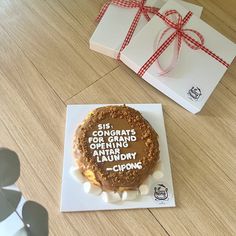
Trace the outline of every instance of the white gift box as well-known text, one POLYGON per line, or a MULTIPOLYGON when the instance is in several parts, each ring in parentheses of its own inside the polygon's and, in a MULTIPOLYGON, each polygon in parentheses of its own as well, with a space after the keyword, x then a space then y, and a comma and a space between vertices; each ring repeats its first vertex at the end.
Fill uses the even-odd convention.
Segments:
MULTIPOLYGON (((196 50, 191 49, 183 40, 177 64, 169 73, 161 76, 159 74, 158 65, 156 61, 152 64, 142 77, 146 81, 192 113, 196 113, 200 111, 213 91, 227 69, 227 68, 211 56, 200 49, 196 50)), ((121 60, 130 68, 137 73, 157 49, 157 40, 165 29, 169 26, 158 16, 154 16, 144 28, 135 36, 127 47, 123 51, 121 55, 121 60)), ((201 33, 205 40, 204 46, 213 52, 229 64, 233 61, 236 53, 236 49, 235 44, 226 38, 199 18, 193 15, 183 27, 185 29, 193 29, 201 33)), ((176 10, 184 17, 189 12, 179 4, 173 1, 169 1, 158 11, 163 14, 168 10, 176 10)), ((172 42, 170 46, 163 52, 159 59, 161 65, 164 66, 169 64, 173 55, 174 42, 172 42)))
MULTIPOLYGON (((106 11, 104 15, 98 25, 89 42, 91 49, 111 57, 116 58, 123 43, 133 20, 135 16, 138 11, 138 8, 128 8, 116 6, 111 4, 106 11)), ((181 4, 190 10, 194 12, 197 16, 201 17, 202 7, 182 1, 181 0, 181 4)), ((160 8, 165 4, 165 0, 147 0, 145 5, 160 8)), ((135 30, 133 36, 135 35, 146 25, 147 21, 143 14, 142 14, 135 30)), ((151 17, 151 14, 148 15, 151 17)))

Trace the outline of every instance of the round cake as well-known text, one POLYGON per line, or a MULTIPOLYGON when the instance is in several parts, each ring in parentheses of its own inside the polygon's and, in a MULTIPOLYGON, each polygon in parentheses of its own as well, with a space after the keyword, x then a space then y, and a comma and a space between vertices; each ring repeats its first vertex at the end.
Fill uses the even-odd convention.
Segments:
POLYGON ((146 119, 144 119, 140 112, 123 104, 122 106, 106 106, 98 108, 89 113, 85 120, 80 124, 75 133, 73 150, 75 159, 80 171, 90 183, 100 187, 104 191, 122 192, 128 190, 135 190, 140 186, 155 169, 159 158, 159 150, 158 135, 146 119))

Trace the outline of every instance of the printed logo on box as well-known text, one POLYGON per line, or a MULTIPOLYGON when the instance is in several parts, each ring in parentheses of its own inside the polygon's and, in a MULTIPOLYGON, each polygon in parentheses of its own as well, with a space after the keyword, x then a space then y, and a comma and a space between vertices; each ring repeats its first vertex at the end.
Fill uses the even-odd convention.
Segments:
POLYGON ((152 196, 155 202, 159 204, 163 205, 167 204, 170 198, 171 198, 171 193, 170 195, 169 189, 167 185, 168 184, 162 183, 155 183, 154 185, 153 183, 152 190, 152 196))
POLYGON ((202 92, 200 88, 197 86, 193 86, 188 90, 187 94, 189 99, 191 99, 193 101, 199 101, 199 100, 202 96, 202 92))

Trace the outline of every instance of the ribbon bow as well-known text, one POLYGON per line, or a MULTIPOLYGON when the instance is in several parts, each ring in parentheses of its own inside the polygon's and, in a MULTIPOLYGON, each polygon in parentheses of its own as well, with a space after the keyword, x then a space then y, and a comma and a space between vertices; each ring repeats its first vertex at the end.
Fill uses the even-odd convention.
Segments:
POLYGON ((173 69, 176 65, 179 57, 182 41, 186 43, 187 46, 194 50, 198 50, 200 49, 218 61, 226 67, 230 65, 221 58, 204 46, 204 38, 201 33, 195 30, 191 29, 185 29, 183 28, 189 20, 193 13, 189 11, 184 18, 175 10, 168 10, 163 15, 159 12, 155 14, 165 22, 168 27, 162 32, 160 37, 157 43, 157 49, 154 53, 140 69, 137 74, 142 77, 152 64, 156 61, 160 70, 159 75, 163 75, 167 73, 173 69), (161 55, 168 47, 175 39, 174 53, 170 64, 164 69, 162 68, 158 59, 161 55), (174 30, 174 32, 160 45, 163 38, 170 30, 174 30), (175 21, 171 20, 170 17, 175 18, 175 21), (190 36, 191 35, 187 33, 191 33, 194 37, 190 36))
POLYGON ((119 51, 117 58, 119 61, 121 51, 128 45, 131 39, 136 28, 140 18, 142 14, 144 15, 147 21, 148 21, 151 19, 148 14, 148 13, 155 14, 159 11, 159 9, 155 7, 145 6, 146 0, 137 1, 135 0, 130 1, 124 0, 110 0, 104 4, 97 18, 96 17, 96 21, 100 21, 104 15, 106 11, 110 5, 111 4, 121 7, 128 8, 138 8, 138 10, 134 18, 130 27, 123 43, 119 51))

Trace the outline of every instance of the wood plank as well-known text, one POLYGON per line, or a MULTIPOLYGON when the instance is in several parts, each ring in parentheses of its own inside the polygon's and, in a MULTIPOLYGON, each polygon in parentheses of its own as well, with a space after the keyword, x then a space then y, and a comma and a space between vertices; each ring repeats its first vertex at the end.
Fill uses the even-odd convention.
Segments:
POLYGON ((47 208, 50 214, 57 217, 50 218, 50 229, 52 233, 63 232, 64 227, 68 227, 69 231, 76 233, 76 231, 68 222, 64 216, 58 214, 59 200, 57 196, 60 186, 60 172, 59 167, 52 172, 53 167, 56 167, 56 162, 60 166, 57 160, 60 152, 58 148, 63 142, 58 139, 58 134, 63 135, 63 126, 58 126, 60 120, 63 125, 64 119, 63 114, 65 109, 64 105, 33 66, 26 58, 21 51, 10 39, 1 27, 0 34, 0 42, 2 46, 0 56, 0 104, 1 114, 0 112, 1 128, 0 145, 10 148, 16 151, 19 155, 21 163, 21 176, 18 184, 25 197, 39 202, 47 208), (45 160, 44 151, 47 146, 48 158, 49 159, 45 160), (46 135, 51 133, 51 138, 46 135), (44 107, 39 105, 44 103, 44 107), (4 127, 4 122, 8 128, 4 127), (47 178, 44 174, 47 173, 47 178))
MULTIPOLYGON (((70 15, 80 23, 80 28, 83 29, 83 34, 88 38, 90 38, 92 34, 96 27, 95 20, 102 6, 106 1, 105 0, 93 1, 87 1, 79 0, 75 1, 71 0, 57 0, 67 11, 70 15)), ((52 4, 50 5, 54 5, 54 4, 53 0, 46 0, 52 4)))
POLYGON ((235 81, 236 67, 236 63, 234 62, 230 67, 229 69, 224 76, 220 82, 225 88, 229 90, 229 92, 233 93, 235 97, 236 95, 236 85, 235 81))
MULTIPOLYGON (((23 0, 24 4, 37 13, 39 18, 43 18, 46 22, 60 34, 60 37, 64 38, 73 48, 75 52, 81 56, 98 74, 100 77, 117 67, 117 61, 103 55, 95 52, 89 49, 89 39, 92 34, 85 34, 87 26, 80 23, 82 16, 81 14, 77 22, 65 9, 61 4, 54 0, 46 2, 47 1, 23 0)), ((81 8, 77 8, 84 12, 87 9, 81 8)), ((95 22, 91 18, 91 22, 94 22, 94 27, 96 26, 95 22)))
POLYGON ((19 46, 37 68, 37 69, 49 83, 60 97, 64 100, 70 97, 98 79, 99 77, 98 73, 81 57, 67 41, 60 36, 60 34, 43 19, 39 17, 37 13, 23 4, 21 1, 14 0, 9 2, 4 1, 0 2, 0 16, 1 24, 11 37, 19 46))
POLYGON ((235 38, 236 26, 235 13, 234 9, 235 1, 233 0, 227 0, 227 4, 226 2, 222 8, 222 1, 218 0, 210 0, 206 1, 202 0, 194 0, 195 3, 204 7, 202 16, 201 18, 218 31, 230 39, 234 41, 235 41, 236 37, 235 38))

